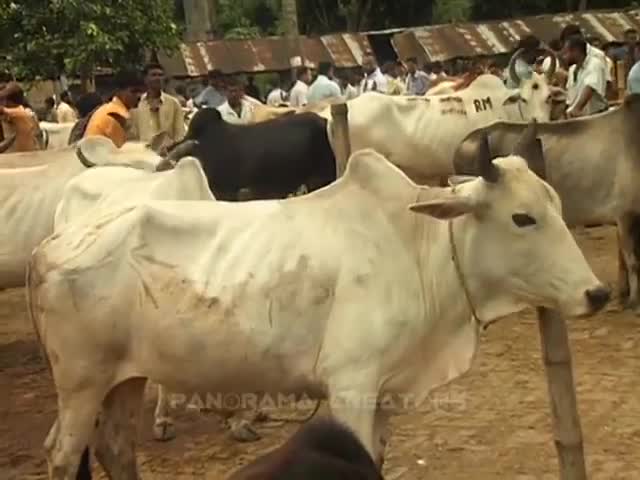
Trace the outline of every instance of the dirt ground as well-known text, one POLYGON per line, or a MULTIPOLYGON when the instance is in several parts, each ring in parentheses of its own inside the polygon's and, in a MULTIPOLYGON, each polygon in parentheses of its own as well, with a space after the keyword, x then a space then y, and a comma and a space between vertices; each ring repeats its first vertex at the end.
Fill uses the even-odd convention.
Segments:
MULTIPOLYGON (((480 480, 509 479, 519 480, 558 479, 557 459, 552 436, 546 383, 541 359, 538 329, 533 312, 528 311, 491 326, 483 339, 480 353, 471 372, 467 376, 435 392, 428 411, 397 416, 392 423, 393 433, 385 464, 386 479, 480 480)), ((616 302, 606 311, 594 318, 570 321, 570 334, 589 477, 596 480, 636 479, 640 477, 640 338, 640 318, 627 311, 621 312, 616 302)), ((25 312, 23 289, 0 292, 0 480, 47 478, 42 444, 56 412, 56 397, 25 312)), ((178 437, 169 443, 154 442, 151 431, 155 389, 150 389, 141 436, 139 459, 143 478, 161 480, 223 479, 232 470, 279 444, 297 428, 298 424, 273 421, 256 426, 263 439, 251 444, 235 443, 228 438, 215 415, 182 409, 176 411, 178 437)), ((612 283, 616 280, 615 232, 610 228, 595 228, 575 233, 595 271, 603 280, 612 283)))

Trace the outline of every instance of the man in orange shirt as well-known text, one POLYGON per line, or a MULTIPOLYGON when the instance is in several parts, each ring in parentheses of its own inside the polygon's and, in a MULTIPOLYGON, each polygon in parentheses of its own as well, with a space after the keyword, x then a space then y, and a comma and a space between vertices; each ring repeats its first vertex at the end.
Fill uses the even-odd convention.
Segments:
POLYGON ((0 153, 7 152, 26 152, 38 150, 41 148, 38 140, 39 126, 37 118, 32 110, 28 108, 24 93, 21 87, 15 82, 10 82, 0 93, 0 119, 5 139, 0 146, 0 153))
POLYGON ((91 115, 84 133, 84 137, 93 136, 103 136, 110 139, 119 149, 126 142, 127 138, 128 123, 130 119, 130 110, 137 107, 141 96, 145 91, 145 85, 144 80, 139 73, 130 71, 118 73, 115 78, 116 90, 113 99, 109 102, 104 104, 100 107, 91 115))

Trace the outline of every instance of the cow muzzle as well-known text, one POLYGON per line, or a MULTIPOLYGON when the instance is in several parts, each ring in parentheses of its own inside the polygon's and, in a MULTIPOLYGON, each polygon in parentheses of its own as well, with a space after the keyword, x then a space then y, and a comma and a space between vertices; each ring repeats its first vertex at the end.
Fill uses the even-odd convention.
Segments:
POLYGON ((591 313, 595 313, 603 309, 610 300, 611 298, 611 289, 603 285, 601 285, 594 288, 585 291, 585 296, 590 309, 591 313))

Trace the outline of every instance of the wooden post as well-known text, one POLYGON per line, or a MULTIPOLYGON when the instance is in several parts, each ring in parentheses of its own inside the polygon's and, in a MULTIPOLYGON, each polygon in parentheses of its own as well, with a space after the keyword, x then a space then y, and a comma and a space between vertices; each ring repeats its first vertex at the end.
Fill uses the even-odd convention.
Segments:
POLYGON ((550 399, 553 426, 554 440, 559 460, 560 480, 587 480, 581 425, 578 412, 572 369, 572 363, 566 323, 560 313, 540 307, 538 311, 538 317, 542 348, 550 399))
MULTIPOLYGON (((579 416, 572 370, 572 362, 567 329, 565 320, 559 312, 543 308, 538 308, 538 321, 541 340, 541 346, 546 374, 551 407, 554 440, 559 462, 560 480, 587 480, 582 433, 579 416)), ((536 146, 539 156, 539 160, 536 164, 536 173, 542 178, 546 178, 546 166, 544 159, 541 140, 536 137, 536 146)))
POLYGON ((336 173, 339 178, 343 174, 346 168, 347 162, 351 154, 350 138, 348 124, 348 107, 346 103, 336 103, 331 105, 331 114, 332 118, 331 127, 331 136, 336 162, 336 173))

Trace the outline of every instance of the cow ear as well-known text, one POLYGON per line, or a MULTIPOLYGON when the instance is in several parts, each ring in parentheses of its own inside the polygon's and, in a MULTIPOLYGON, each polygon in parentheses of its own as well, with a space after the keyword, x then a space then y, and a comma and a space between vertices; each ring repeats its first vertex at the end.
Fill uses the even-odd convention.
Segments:
POLYGON ((523 97, 521 95, 520 90, 515 90, 510 93, 506 98, 503 103, 503 105, 505 105, 514 104, 520 101, 524 101, 523 97))
POLYGON ((451 219, 474 212, 476 208, 476 204, 471 197, 460 195, 450 195, 450 196, 428 201, 411 204, 408 208, 413 212, 430 216, 442 220, 447 220, 451 219))

